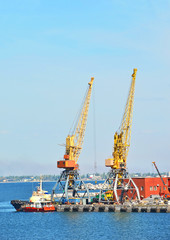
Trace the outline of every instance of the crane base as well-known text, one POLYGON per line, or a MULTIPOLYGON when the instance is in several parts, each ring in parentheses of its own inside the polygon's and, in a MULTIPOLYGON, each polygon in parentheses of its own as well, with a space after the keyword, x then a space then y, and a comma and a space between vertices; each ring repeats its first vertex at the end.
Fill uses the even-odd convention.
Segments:
POLYGON ((85 184, 81 178, 77 170, 69 170, 65 169, 61 174, 58 180, 54 186, 52 192, 52 201, 54 201, 55 196, 55 192, 56 188, 62 195, 60 198, 60 200, 65 199, 66 203, 67 202, 69 201, 69 198, 88 198, 89 203, 90 202, 90 198, 89 191, 85 184), (81 197, 80 194, 80 190, 81 192, 81 197), (83 196, 82 194, 83 192, 83 196))
POLYGON ((107 190, 103 188, 100 191, 99 198, 99 202, 103 201, 102 200, 102 195, 105 195, 105 199, 107 202, 111 201, 117 203, 122 203, 127 199, 130 201, 136 199, 140 201, 140 196, 138 188, 130 176, 126 169, 113 169, 109 172, 108 177, 104 183, 103 186, 108 186, 108 188, 107 190))

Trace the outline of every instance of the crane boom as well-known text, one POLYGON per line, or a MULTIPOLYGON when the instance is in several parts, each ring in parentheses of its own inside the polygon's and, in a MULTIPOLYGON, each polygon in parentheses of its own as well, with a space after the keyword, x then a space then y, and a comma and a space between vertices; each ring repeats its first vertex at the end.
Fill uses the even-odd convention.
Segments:
POLYGON ((77 162, 79 158, 81 152, 84 139, 85 132, 87 121, 89 107, 92 89, 94 78, 91 78, 91 81, 87 84, 89 85, 87 91, 82 109, 79 117, 77 126, 75 127, 73 132, 71 135, 69 134, 66 139, 66 149, 64 157, 64 161, 62 160, 57 162, 57 166, 58 168, 73 169, 78 169, 78 165, 77 162))
POLYGON ((120 133, 124 133, 122 135, 122 141, 124 145, 123 154, 123 158, 125 159, 127 157, 130 145, 131 133, 132 121, 133 113, 134 97, 135 89, 135 85, 136 75, 137 69, 134 69, 134 71, 132 75, 132 80, 130 89, 126 105, 125 110, 122 121, 120 128, 120 133))
POLYGON ((160 177, 163 184, 165 187, 165 183, 163 179, 161 174, 160 173, 158 168, 155 162, 151 162, 154 164, 155 168, 156 169, 159 176, 160 177))
POLYGON ((164 197, 162 198, 170 200, 170 191, 168 187, 168 185, 166 185, 158 168, 155 162, 151 162, 154 164, 155 168, 156 169, 159 176, 160 177, 164 187, 161 189, 160 187, 160 193, 159 193, 161 197, 164 197))
POLYGON ((88 83, 89 85, 88 91, 86 96, 85 99, 83 107, 81 113, 76 130, 74 135, 75 137, 75 146, 73 152, 73 156, 75 160, 76 164, 77 163, 79 156, 81 152, 82 146, 83 145, 85 132, 87 121, 89 107, 91 95, 92 87, 94 79, 95 78, 91 78, 91 81, 88 83))
POLYGON ((133 71, 131 84, 129 93, 126 105, 125 110, 121 124, 118 131, 115 133, 114 138, 114 147, 112 155, 114 157, 105 160, 105 164, 107 167, 111 167, 113 169, 126 169, 126 161, 130 145, 131 133, 132 121, 133 111, 134 97, 135 89, 135 85, 136 75, 137 69, 134 69, 133 71))

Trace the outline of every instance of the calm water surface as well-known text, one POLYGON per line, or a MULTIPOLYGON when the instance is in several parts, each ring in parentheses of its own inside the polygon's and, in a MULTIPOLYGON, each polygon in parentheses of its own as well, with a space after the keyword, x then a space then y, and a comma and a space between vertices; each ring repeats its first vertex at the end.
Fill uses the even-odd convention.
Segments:
MULTIPOLYGON (((38 183, 5 183, 0 185, 0 240, 5 240, 9 239, 13 240, 28 239, 59 239, 63 240, 67 239, 72 240, 78 240, 95 239, 100 240, 113 239, 126 240, 137 239, 144 240, 146 239, 153 240, 161 239, 166 240, 170 240, 170 214, 164 213, 108 213, 100 212, 94 213, 86 212, 82 213, 76 212, 66 212, 60 213, 56 212, 52 213, 28 213, 16 212, 14 208, 10 204, 10 200, 17 199, 28 200, 36 186, 38 183)), ((48 182, 43 184, 45 190, 51 191, 54 183, 48 182)))

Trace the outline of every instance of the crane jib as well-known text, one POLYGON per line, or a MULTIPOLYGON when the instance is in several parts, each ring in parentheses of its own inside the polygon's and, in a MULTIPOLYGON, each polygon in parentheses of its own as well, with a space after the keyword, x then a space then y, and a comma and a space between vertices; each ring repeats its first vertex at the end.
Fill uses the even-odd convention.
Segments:
POLYGON ((106 159, 105 161, 105 165, 106 167, 110 167, 113 169, 126 169, 126 165, 127 157, 130 145, 131 133, 132 124, 133 110, 134 99, 135 85, 136 75, 137 69, 134 69, 133 71, 131 84, 125 109, 122 121, 120 126, 119 131, 116 132, 114 136, 114 150, 112 154, 113 158, 106 159))
POLYGON ((78 165, 77 162, 79 158, 84 140, 85 132, 87 121, 88 113, 90 102, 92 87, 94 79, 93 76, 88 84, 88 89, 83 102, 79 117, 77 121, 77 125, 74 130, 72 134, 67 136, 66 141, 66 148, 64 158, 65 159, 57 162, 57 166, 58 168, 71 169, 78 169, 78 165))

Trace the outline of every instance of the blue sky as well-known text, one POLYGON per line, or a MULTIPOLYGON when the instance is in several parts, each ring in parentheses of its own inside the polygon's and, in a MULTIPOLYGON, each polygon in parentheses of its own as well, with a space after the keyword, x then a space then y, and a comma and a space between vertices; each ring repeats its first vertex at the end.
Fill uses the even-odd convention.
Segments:
POLYGON ((141 172, 155 171, 151 161, 156 161, 160 171, 170 171, 170 145, 169 141, 170 131, 170 79, 169 69, 170 65, 170 1, 136 1, 90 0, 60 1, 53 0, 47 1, 37 0, 0 1, 0 134, 0 161, 1 165, 0 175, 51 174, 57 174, 61 171, 56 168, 56 162, 63 158, 64 148, 57 144, 63 144, 82 101, 89 80, 93 75, 95 79, 83 148, 79 161, 81 173, 94 172, 94 108, 95 114, 97 169, 100 173, 109 171, 104 165, 104 160, 111 155, 112 151, 114 133, 119 128, 128 94, 133 68, 138 68, 136 86, 131 144, 127 162, 128 168, 130 172, 142 171, 141 172))

